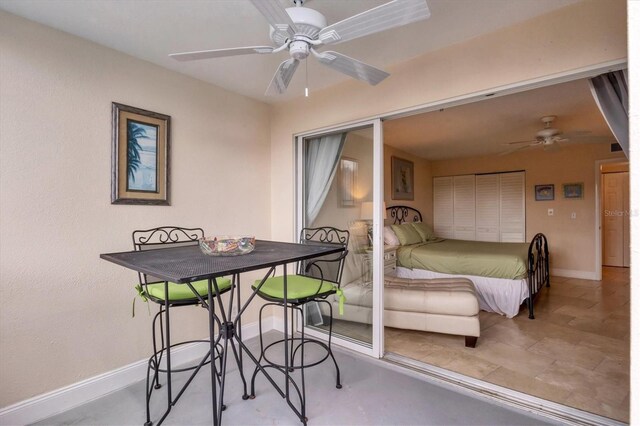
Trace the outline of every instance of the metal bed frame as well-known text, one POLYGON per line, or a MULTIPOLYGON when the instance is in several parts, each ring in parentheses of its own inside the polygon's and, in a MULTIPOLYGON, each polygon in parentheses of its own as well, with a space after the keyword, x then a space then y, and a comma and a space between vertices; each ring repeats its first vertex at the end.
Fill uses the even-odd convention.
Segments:
MULTIPOLYGON (((550 282, 549 255, 547 239, 544 234, 539 233, 534 236, 529 245, 528 254, 528 267, 527 276, 529 293, 529 297, 522 303, 527 305, 529 312, 529 319, 535 319, 534 312, 534 303, 543 287, 550 287, 550 282)), ((409 206, 405 206, 399 205, 387 207, 388 215, 392 220, 394 224, 401 224, 407 222, 421 222, 423 218, 419 210, 409 206)))

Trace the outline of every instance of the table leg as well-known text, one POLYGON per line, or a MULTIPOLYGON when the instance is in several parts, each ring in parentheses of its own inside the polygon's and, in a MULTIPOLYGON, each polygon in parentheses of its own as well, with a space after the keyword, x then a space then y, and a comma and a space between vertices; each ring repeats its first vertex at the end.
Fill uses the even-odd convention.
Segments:
POLYGON ((244 351, 242 343, 242 325, 240 312, 242 307, 241 297, 240 274, 235 274, 233 278, 237 293, 236 309, 237 307, 236 316, 233 322, 233 326, 234 332, 231 337, 235 339, 239 344, 238 344, 237 352, 234 344, 232 347, 243 385, 243 394, 242 396, 243 400, 247 400, 249 396, 247 392, 247 383, 244 376, 243 365, 243 353, 244 351))
MULTIPOLYGON (((218 422, 216 426, 222 423, 222 413, 226 408, 223 403, 226 378, 226 371, 229 349, 231 347, 242 380, 244 385, 244 400, 246 393, 246 382, 242 366, 242 360, 243 346, 241 340, 241 329, 240 314, 243 310, 240 309, 241 305, 240 298, 240 287, 239 274, 234 274, 232 283, 237 293, 237 298, 238 314, 233 322, 227 314, 231 315, 233 310, 234 296, 234 290, 230 291, 229 303, 226 311, 223 303, 220 290, 215 278, 209 280, 209 295, 214 292, 217 300, 220 312, 220 336, 224 339, 224 343, 220 371, 220 381, 219 398, 216 400, 214 396, 213 404, 217 406, 218 422), (234 339, 239 342, 239 354, 233 341, 234 339)), ((213 310, 214 302, 210 297, 209 303, 210 309, 213 310)), ((211 321, 215 321, 214 315, 210 315, 211 321)))
MULTIPOLYGON (((217 391, 217 373, 215 363, 213 359, 215 352, 215 318, 212 311, 213 307, 213 296, 212 279, 208 279, 208 294, 209 322, 209 332, 210 348, 212 360, 211 364, 211 375, 212 397, 213 419, 213 426, 220 426, 220 420, 218 416, 217 391)), ((224 374, 224 366, 221 369, 221 374, 224 374)))

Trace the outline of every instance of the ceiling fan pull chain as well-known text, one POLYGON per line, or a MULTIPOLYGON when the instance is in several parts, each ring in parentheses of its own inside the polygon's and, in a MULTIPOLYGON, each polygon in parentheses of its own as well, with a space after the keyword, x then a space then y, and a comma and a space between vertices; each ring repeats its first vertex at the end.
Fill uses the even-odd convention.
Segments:
POLYGON ((305 97, 307 97, 309 96, 308 83, 308 59, 305 59, 305 97))

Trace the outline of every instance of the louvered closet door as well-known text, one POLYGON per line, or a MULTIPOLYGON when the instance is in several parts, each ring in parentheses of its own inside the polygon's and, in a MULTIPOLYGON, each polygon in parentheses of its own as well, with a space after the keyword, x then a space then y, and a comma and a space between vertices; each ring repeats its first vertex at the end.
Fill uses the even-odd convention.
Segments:
POLYGON ((453 179, 454 194, 453 195, 454 199, 453 204, 454 212, 453 216, 454 230, 454 239, 463 240, 473 240, 476 238, 475 185, 475 175, 467 175, 463 176, 455 176, 453 179))
POLYGON ((476 211, 476 240, 481 241, 491 241, 496 242, 500 241, 500 211, 499 207, 500 201, 500 188, 499 175, 495 174, 489 174, 487 175, 477 175, 475 183, 476 211))
POLYGON ((438 177, 433 179, 434 214, 434 232, 438 237, 447 238, 454 238, 454 219, 453 177, 438 177))
POLYGON ((499 175, 500 185, 500 241, 505 242, 525 242, 525 202, 524 193, 525 177, 524 172, 515 172, 513 173, 505 173, 499 175))

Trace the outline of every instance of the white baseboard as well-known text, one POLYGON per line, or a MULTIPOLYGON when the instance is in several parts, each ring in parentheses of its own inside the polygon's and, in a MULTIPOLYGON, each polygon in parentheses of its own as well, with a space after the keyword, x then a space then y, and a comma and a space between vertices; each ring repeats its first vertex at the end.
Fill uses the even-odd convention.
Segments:
POLYGON ((596 272, 575 270, 561 269, 555 268, 551 268, 551 276, 556 276, 574 278, 592 280, 598 280, 598 275, 596 272))
MULTIPOLYGON (((146 377, 146 372, 148 359, 144 359, 122 367, 84 380, 68 386, 25 400, 4 408, 0 409, 0 425, 27 425, 45 419, 124 388, 142 380, 146 377)), ((198 343, 193 343, 180 346, 172 351, 172 363, 176 365, 186 363, 203 357, 209 348, 208 344, 198 343)), ((257 337, 259 333, 258 322, 242 325, 242 332, 243 340, 257 337)), ((273 330, 273 317, 268 317, 263 320, 263 331, 273 330)))
POLYGON ((284 322, 283 317, 279 316, 271 316, 271 329, 274 330, 281 332, 284 332, 284 322))

